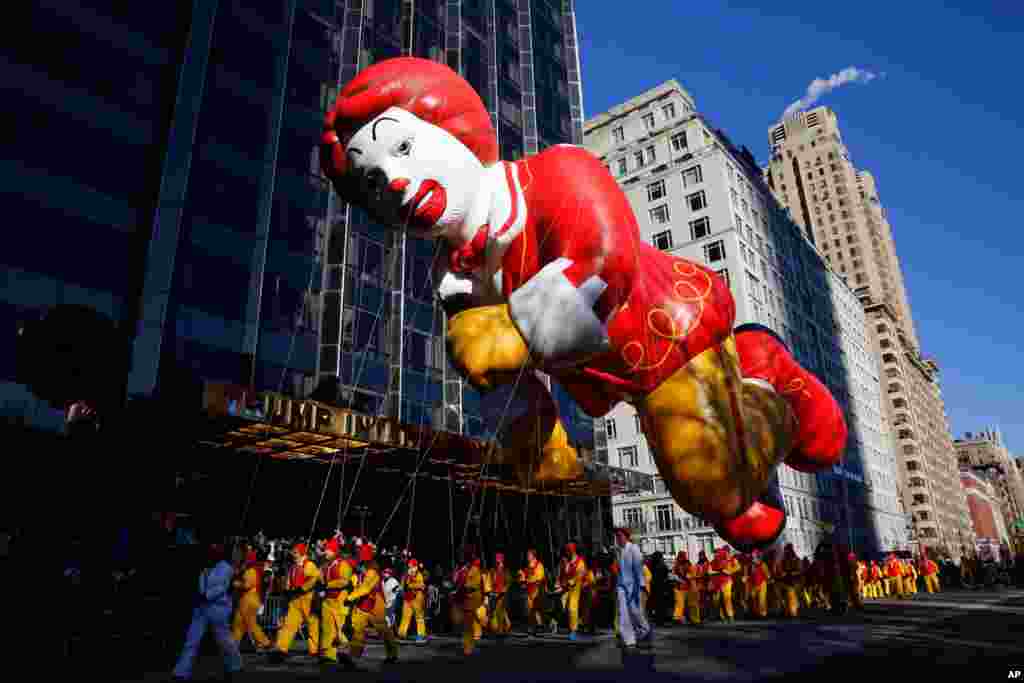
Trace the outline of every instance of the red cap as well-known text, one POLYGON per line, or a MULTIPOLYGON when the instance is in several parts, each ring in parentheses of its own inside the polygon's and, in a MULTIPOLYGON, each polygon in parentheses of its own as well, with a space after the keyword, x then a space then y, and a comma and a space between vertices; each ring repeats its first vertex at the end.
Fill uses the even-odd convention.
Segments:
POLYGON ((251 564, 256 563, 258 559, 257 554, 255 550, 250 550, 246 553, 245 560, 245 564, 251 564))
POLYGON ((408 567, 410 568, 414 568, 418 567, 418 561, 415 559, 410 559, 408 562, 408 567))
POLYGON ((339 552, 340 544, 337 538, 331 538, 324 546, 324 550, 327 552, 332 552, 336 554, 339 552))
POLYGON ((497 562, 501 562, 503 563, 505 558, 503 553, 496 553, 495 556, 495 561, 497 562))
POLYGON ((374 559, 375 551, 374 547, 371 544, 365 543, 359 546, 359 558, 361 562, 368 562, 374 559))
POLYGON ((297 553, 301 555, 307 555, 307 547, 305 543, 298 543, 293 546, 293 552, 297 553))

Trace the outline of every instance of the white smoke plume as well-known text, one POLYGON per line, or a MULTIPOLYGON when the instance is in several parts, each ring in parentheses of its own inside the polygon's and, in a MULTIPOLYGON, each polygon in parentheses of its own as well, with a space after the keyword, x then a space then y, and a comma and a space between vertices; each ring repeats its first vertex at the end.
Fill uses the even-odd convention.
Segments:
POLYGON ((850 66, 831 76, 827 79, 816 78, 809 85, 804 96, 787 107, 782 116, 783 121, 793 114, 816 103, 822 96, 848 83, 868 83, 877 78, 884 77, 884 73, 880 75, 856 67, 850 66))

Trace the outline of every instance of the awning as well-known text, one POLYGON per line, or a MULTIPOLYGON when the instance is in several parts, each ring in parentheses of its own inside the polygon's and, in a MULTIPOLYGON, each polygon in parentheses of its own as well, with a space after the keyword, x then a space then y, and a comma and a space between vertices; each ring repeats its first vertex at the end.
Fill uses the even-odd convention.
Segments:
POLYGON ((515 478, 501 448, 494 443, 424 426, 401 423, 390 418, 373 416, 311 400, 296 400, 270 391, 254 396, 246 388, 228 384, 207 382, 204 387, 203 410, 207 419, 201 429, 199 444, 237 454, 326 465, 357 464, 366 457, 365 466, 377 471, 412 475, 423 456, 417 477, 457 482, 461 486, 473 486, 523 494, 586 497, 601 497, 637 491, 653 491, 653 475, 614 467, 595 461, 593 451, 581 450, 584 474, 581 480, 526 488, 515 478))

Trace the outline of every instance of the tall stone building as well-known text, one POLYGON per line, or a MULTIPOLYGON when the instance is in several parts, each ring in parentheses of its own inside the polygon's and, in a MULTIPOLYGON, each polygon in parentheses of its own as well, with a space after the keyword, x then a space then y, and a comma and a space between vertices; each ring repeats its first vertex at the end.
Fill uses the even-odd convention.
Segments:
POLYGON ((976 537, 974 546, 981 557, 999 557, 1000 548, 1009 543, 1009 537, 1001 510, 1002 504, 996 484, 985 467, 977 467, 961 466, 960 475, 961 485, 964 489, 976 537))
POLYGON ((1020 470, 1003 442, 1000 430, 996 428, 977 433, 968 432, 954 443, 960 466, 988 470, 999 500, 999 509, 1010 535, 1014 536, 1015 524, 1024 518, 1024 482, 1020 470))
MULTIPOLYGON (((774 200, 750 151, 735 145, 698 111, 692 96, 672 79, 584 123, 584 146, 604 161, 625 192, 636 215, 642 239, 663 250, 709 266, 728 282, 736 303, 736 325, 754 321, 775 329, 789 344, 798 359, 824 380, 844 407, 851 433, 843 463, 829 472, 811 476, 780 466, 779 480, 789 517, 783 540, 794 544, 798 553, 806 555, 834 529, 838 537, 863 552, 902 546, 907 524, 900 509, 891 443, 881 410, 877 366, 870 338, 865 335, 865 314, 851 290, 774 200)), ((673 501, 661 479, 656 477, 653 490, 613 498, 615 522, 635 528, 643 550, 671 555, 680 550, 708 550, 723 543, 703 521, 684 512, 673 501)), ((658 474, 633 407, 621 403, 597 427, 597 453, 611 464, 658 474)))
POLYGON ((898 475, 905 507, 912 514, 914 536, 919 543, 959 556, 962 546, 971 546, 974 531, 961 485, 940 387, 938 363, 922 355, 896 251, 892 230, 879 197, 874 176, 856 168, 842 139, 836 114, 824 106, 797 114, 769 130, 771 161, 763 174, 776 197, 837 273, 852 287, 866 312, 866 331, 881 368, 884 410, 895 447, 903 462, 898 475))

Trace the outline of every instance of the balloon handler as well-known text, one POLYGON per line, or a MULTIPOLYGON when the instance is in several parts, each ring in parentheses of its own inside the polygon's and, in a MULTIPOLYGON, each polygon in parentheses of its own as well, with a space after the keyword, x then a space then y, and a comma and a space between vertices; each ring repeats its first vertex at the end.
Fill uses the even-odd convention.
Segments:
POLYGON ((785 510, 770 479, 781 462, 806 473, 827 469, 840 459, 848 431, 840 408, 825 386, 795 361, 784 342, 767 327, 745 324, 734 330, 735 305, 726 282, 704 266, 667 254, 642 241, 631 204, 599 159, 579 147, 560 144, 514 162, 499 162, 497 139, 487 110, 471 85, 446 66, 418 58, 394 58, 371 65, 346 84, 326 117, 321 142, 321 166, 341 198, 366 210, 375 221, 405 231, 408 236, 441 240, 444 257, 433 281, 447 317, 447 345, 452 362, 482 395, 482 407, 497 429, 505 461, 514 464, 523 483, 540 485, 582 478, 582 466, 539 370, 558 381, 587 414, 599 418, 623 400, 635 406, 661 475, 680 507, 711 522, 720 536, 739 550, 771 544, 785 527, 785 510))

